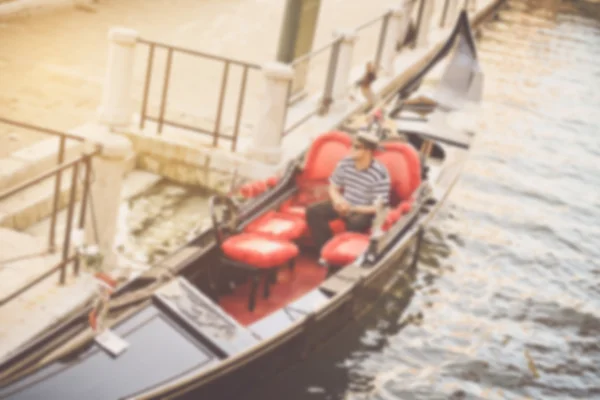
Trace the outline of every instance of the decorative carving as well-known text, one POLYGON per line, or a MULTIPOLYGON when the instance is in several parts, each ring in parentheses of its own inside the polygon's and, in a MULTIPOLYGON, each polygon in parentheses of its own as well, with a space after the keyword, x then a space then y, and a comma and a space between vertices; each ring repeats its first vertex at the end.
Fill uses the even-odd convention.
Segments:
POLYGON ((164 299, 170 301, 182 315, 200 328, 211 328, 211 336, 216 338, 221 337, 227 339, 234 337, 236 330, 233 324, 217 312, 209 302, 201 297, 191 288, 186 285, 182 281, 178 281, 178 290, 172 290, 167 293, 160 294, 164 299))

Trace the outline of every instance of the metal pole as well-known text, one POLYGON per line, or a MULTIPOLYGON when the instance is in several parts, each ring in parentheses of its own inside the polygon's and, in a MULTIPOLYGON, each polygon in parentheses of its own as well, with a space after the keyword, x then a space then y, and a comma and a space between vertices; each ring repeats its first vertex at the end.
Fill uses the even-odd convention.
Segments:
MULTIPOLYGON (((52 253, 55 247, 55 237, 56 221, 58 209, 58 205, 60 198, 62 171, 63 170, 59 170, 56 175, 52 210, 50 226, 49 244, 49 248, 52 253)), ((66 140, 64 136, 61 136, 59 140, 59 147, 58 158, 57 162, 59 167, 64 161, 65 143, 66 140)))
POLYGON ((162 133, 163 122, 166 105, 168 90, 169 86, 170 72, 172 62, 173 50, 172 48, 168 48, 166 63, 166 68, 161 101, 160 109, 160 113, 158 121, 158 134, 162 133))
MULTIPOLYGON (((82 231, 85 227, 85 222, 87 209, 87 205, 91 175, 91 171, 92 165, 91 161, 91 157, 89 154, 84 157, 85 175, 83 185, 83 190, 80 208, 80 213, 78 227, 82 231)), ((74 268, 74 274, 76 277, 79 273, 80 259, 76 257, 74 268)))
POLYGON ((325 88, 322 101, 323 108, 327 109, 332 100, 332 94, 335 76, 337 68, 338 61, 340 48, 341 44, 343 38, 339 38, 332 46, 331 52, 328 71, 326 79, 325 88))
POLYGON ((142 104, 142 107, 140 115, 140 128, 143 129, 144 127, 146 116, 146 112, 150 87, 152 72, 154 53, 155 46, 152 42, 149 46, 149 50, 147 67, 142 104))
POLYGON ((229 62, 225 62, 222 79, 220 93, 219 101, 217 111, 213 136, 213 146, 217 146, 220 132, 219 133, 221 123, 222 113, 226 91, 229 69, 229 62))
POLYGON ((68 258, 70 247, 71 232, 73 219, 74 205, 76 200, 77 184, 78 172, 80 161, 73 166, 72 179, 67 216, 65 235, 63 246, 62 262, 64 263, 61 269, 60 276, 60 283, 63 284, 65 283, 66 275, 66 262, 68 258))
POLYGON ((381 28, 377 50, 375 60, 375 65, 376 69, 379 69, 380 63, 387 34, 387 29, 392 13, 388 12, 383 16, 381 28))
POLYGON ((244 103, 246 86, 248 73, 248 67, 244 66, 243 70, 242 81, 239 96, 235 124, 233 135, 232 146, 232 151, 236 151, 237 142, 239 133, 239 129, 244 103))

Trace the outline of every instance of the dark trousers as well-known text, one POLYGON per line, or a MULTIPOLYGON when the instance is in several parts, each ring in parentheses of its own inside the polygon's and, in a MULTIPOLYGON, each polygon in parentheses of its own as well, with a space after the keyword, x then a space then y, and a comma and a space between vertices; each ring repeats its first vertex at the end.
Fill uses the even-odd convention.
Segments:
POLYGON ((329 225, 330 221, 340 218, 344 219, 348 231, 357 232, 365 232, 370 228, 372 221, 374 215, 351 213, 342 218, 334 208, 331 201, 325 201, 314 204, 308 207, 306 213, 306 219, 312 237, 319 251, 323 246, 333 235, 329 225))

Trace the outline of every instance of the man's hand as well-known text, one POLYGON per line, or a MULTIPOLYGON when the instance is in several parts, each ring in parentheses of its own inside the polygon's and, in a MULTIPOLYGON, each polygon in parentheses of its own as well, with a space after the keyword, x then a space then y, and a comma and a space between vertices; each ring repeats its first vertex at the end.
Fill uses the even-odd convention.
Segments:
POLYGON ((339 214, 343 216, 347 214, 350 210, 351 206, 350 205, 345 199, 341 198, 342 199, 339 199, 333 203, 334 208, 339 214))

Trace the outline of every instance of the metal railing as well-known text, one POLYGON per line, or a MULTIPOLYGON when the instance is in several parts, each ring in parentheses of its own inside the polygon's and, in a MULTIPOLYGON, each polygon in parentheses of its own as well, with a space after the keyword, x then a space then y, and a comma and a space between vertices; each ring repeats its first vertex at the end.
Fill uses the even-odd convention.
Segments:
MULTIPOLYGON (((59 141, 56 167, 15 187, 10 188, 0 193, 0 201, 5 200, 47 180, 54 179, 54 188, 48 238, 47 254, 56 253, 56 233, 60 198, 62 189, 61 182, 63 173, 71 170, 71 186, 69 192, 67 207, 66 225, 62 244, 60 261, 41 276, 0 301, 0 306, 36 285, 51 275, 60 270, 59 282, 64 285, 66 278, 67 266, 73 263, 75 276, 79 274, 79 265, 78 258, 71 251, 71 244, 75 206, 77 201, 78 185, 81 184, 81 199, 77 229, 85 229, 87 203, 89 195, 91 167, 92 158, 101 150, 98 146, 92 153, 85 154, 65 163, 66 141, 71 140, 83 142, 81 137, 74 135, 3 118, 0 117, 0 123, 14 127, 46 134, 58 137, 59 141), (81 173, 84 180, 78 179, 81 173)), ((13 260, 4 260, 5 263, 13 260)))
MULTIPOLYGON (((335 76, 343 37, 337 37, 324 45, 311 52, 299 57, 292 61, 291 66, 296 70, 298 66, 313 59, 317 56, 330 50, 329 63, 326 69, 326 78, 323 87, 322 97, 316 108, 299 117, 289 126, 287 126, 289 114, 287 111, 284 117, 284 129, 283 136, 287 135, 304 124, 307 121, 314 116, 326 114, 333 101, 333 95, 335 76)), ((387 11, 357 26, 353 31, 358 34, 362 34, 368 29, 375 26, 380 25, 376 41, 372 46, 374 49, 374 54, 361 61, 372 61, 377 69, 380 66, 383 53, 384 46, 386 42, 389 22, 392 15, 392 11, 387 11)), ((293 102, 292 83, 291 81, 288 87, 288 101, 287 108, 291 107, 293 102)), ((427 0, 413 0, 409 8, 411 11, 417 1, 423 2, 427 0)), ((358 53, 355 48, 354 54, 358 53)), ((360 57, 365 57, 361 53, 360 57)))
MULTIPOLYGON (((335 38, 311 53, 306 54, 293 60, 291 64, 292 68, 296 71, 298 67, 313 60, 318 56, 328 54, 328 61, 323 83, 324 87, 322 97, 319 106, 301 116, 288 128, 284 130, 283 135, 285 136, 312 117, 326 110, 333 100, 333 94, 335 75, 338 62, 340 49, 343 38, 341 36, 335 38)), ((290 81, 288 85, 288 90, 287 97, 288 101, 284 118, 284 127, 288 116, 287 111, 293 103, 292 95, 293 97, 292 89, 294 82, 290 81)))
POLYGON ((220 139, 229 140, 231 144, 231 149, 235 151, 237 144, 242 115, 244 107, 249 70, 261 70, 260 66, 256 64, 166 44, 142 39, 137 42, 148 46, 148 58, 142 100, 140 116, 140 128, 144 129, 146 121, 157 123, 157 133, 161 134, 165 125, 185 130, 212 136, 212 146, 217 146, 220 139), (202 59, 214 61, 223 64, 223 69, 221 75, 220 91, 213 128, 207 129, 200 126, 195 126, 172 120, 166 118, 169 88, 173 58, 176 53, 187 55, 202 59), (238 95, 233 134, 227 134, 222 131, 222 122, 224 105, 227 94, 227 87, 231 66, 236 66, 242 68, 242 75, 238 95), (166 53, 165 69, 160 99, 158 115, 153 117, 148 114, 148 109, 153 68, 153 62, 155 57, 156 49, 164 49, 166 53))
POLYGON ((375 52, 374 56, 371 60, 374 64, 377 69, 380 67, 381 59, 386 38, 387 34, 387 28, 392 14, 393 13, 389 11, 385 13, 376 17, 371 20, 367 21, 355 28, 355 32, 359 34, 367 29, 380 23, 380 27, 379 34, 377 38, 377 44, 375 48, 375 52))

